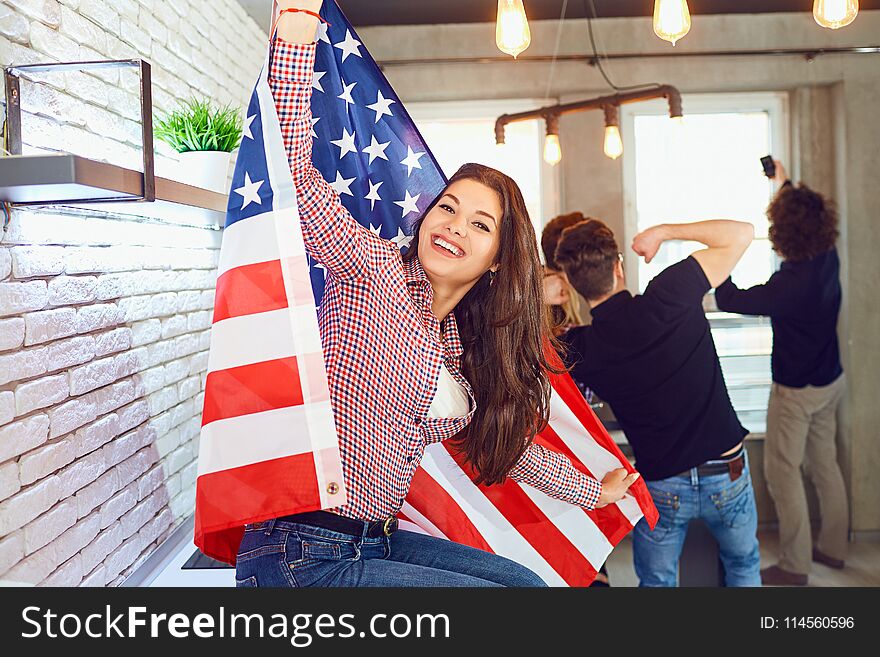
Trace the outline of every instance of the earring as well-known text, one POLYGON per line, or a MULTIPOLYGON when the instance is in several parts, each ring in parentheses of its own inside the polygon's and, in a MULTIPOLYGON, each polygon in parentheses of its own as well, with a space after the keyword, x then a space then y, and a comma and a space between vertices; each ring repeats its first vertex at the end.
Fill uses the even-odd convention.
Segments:
POLYGON ((490 283, 490 287, 493 285, 497 272, 490 270, 489 269, 490 283))

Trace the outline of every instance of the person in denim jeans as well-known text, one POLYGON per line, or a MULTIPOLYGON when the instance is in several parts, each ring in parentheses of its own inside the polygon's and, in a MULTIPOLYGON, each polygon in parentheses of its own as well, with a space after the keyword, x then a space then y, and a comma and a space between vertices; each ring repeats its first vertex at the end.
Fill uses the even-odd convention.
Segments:
POLYGON ((324 529, 313 525, 314 514, 299 514, 294 521, 279 519, 253 524, 247 527, 238 554, 236 583, 240 587, 546 587, 544 580, 524 566, 494 554, 430 536, 404 531, 372 537, 324 529))
MULTIPOLYGON (((698 518, 703 520, 718 542, 727 587, 759 586, 761 582, 756 568, 759 561, 759 545, 756 537, 757 514, 746 454, 744 452, 745 466, 741 474, 732 482, 729 474, 699 475, 696 467, 686 474, 657 481, 645 481, 660 514, 659 521, 652 532, 643 520, 635 526, 633 548, 634 566, 642 586, 673 587, 677 585, 678 563, 690 521, 698 518)), ((722 465, 724 461, 706 462, 722 465)))
POLYGON ((650 263, 665 240, 693 240, 707 246, 655 276, 641 295, 633 296, 626 288, 622 257, 612 231, 599 220, 586 220, 564 229, 554 256, 574 287, 591 305, 592 325, 572 328, 561 338, 569 352, 572 377, 609 403, 634 452, 637 464, 659 511, 659 522, 652 533, 643 519, 633 533, 635 567, 642 586, 676 586, 679 559, 690 519, 701 518, 718 541, 728 586, 760 586, 756 507, 743 441, 746 434, 732 407, 702 302, 705 293, 726 279, 755 234, 751 224, 732 221, 707 221, 688 224, 655 226, 634 237, 632 249, 650 263))

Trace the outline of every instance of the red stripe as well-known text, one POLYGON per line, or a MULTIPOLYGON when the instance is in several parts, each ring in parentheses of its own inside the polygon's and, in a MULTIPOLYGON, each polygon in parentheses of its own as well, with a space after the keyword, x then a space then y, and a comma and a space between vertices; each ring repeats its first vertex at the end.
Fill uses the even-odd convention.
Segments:
POLYGON ((217 420, 304 404, 298 365, 296 357, 289 357, 280 359, 220 370, 208 374, 206 381, 202 426, 217 420))
MULTIPOLYGON (((571 377, 567 373, 559 375, 550 374, 549 378, 552 386, 561 399, 577 418, 596 442, 600 446, 615 456, 628 471, 634 472, 635 470, 585 400, 571 377)), ((653 529, 658 519, 659 515, 652 498, 643 479, 639 478, 630 488, 649 526, 653 529)), ((558 356, 553 352, 552 356, 558 360, 558 356)))
MULTIPOLYGON (((613 547, 632 529, 632 524, 616 504, 610 504, 599 509, 588 510, 582 509, 598 527, 613 547)), ((593 477, 592 473, 576 456, 555 432, 549 424, 536 439, 536 443, 544 445, 567 456, 575 467, 589 476, 593 477)))
POLYGON ((414 508, 427 518, 450 540, 489 552, 494 552, 454 498, 423 469, 419 468, 414 475, 406 501, 414 508))
MULTIPOLYGON (((570 586, 588 586, 595 579, 596 570, 585 557, 529 497, 516 482, 509 480, 502 485, 479 486, 480 490, 518 532, 570 586)), ((473 479, 474 472, 461 453, 448 443, 443 443, 444 447, 464 472, 473 479)))
POLYGON ((280 261, 274 260, 265 262, 245 265, 228 270, 217 279, 215 300, 214 319, 215 323, 225 319, 286 308, 288 305, 280 261))
POLYGON ((245 524, 291 514, 321 509, 313 454, 307 453, 262 462, 203 475, 197 481, 195 523, 195 542, 202 552, 211 557, 234 565, 245 524))

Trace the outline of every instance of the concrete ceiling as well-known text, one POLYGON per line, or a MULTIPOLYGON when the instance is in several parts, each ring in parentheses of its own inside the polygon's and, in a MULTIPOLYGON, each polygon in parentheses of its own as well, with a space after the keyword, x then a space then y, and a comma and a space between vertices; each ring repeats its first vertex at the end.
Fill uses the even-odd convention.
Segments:
MULTIPOLYGON (((494 21, 497 7, 495 0, 338 0, 348 17, 354 26, 424 24, 494 21)), ((791 12, 812 10, 812 0, 688 0, 692 15, 711 14, 791 12)), ((650 16, 653 6, 651 0, 593 0, 599 17, 650 16)), ((563 0, 523 0, 530 20, 557 19, 561 12, 563 0)), ((268 30, 272 0, 237 0, 264 29, 268 30)), ((570 18, 584 18, 588 0, 569 0, 566 16, 570 18)), ((880 9, 880 0, 861 0, 860 9, 880 9)))

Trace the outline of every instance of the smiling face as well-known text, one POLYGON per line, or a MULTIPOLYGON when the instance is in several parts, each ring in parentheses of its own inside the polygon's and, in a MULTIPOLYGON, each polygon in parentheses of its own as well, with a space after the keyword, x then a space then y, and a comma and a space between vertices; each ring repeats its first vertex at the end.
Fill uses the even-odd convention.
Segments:
POLYGON ((501 232, 502 210, 499 195, 491 188, 475 180, 464 178, 451 183, 437 202, 426 214, 419 231, 418 253, 421 264, 432 283, 440 283, 453 286, 474 284, 488 270, 496 271, 501 232))

